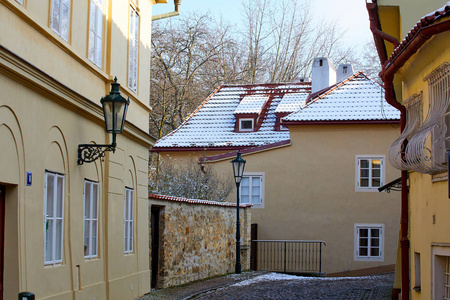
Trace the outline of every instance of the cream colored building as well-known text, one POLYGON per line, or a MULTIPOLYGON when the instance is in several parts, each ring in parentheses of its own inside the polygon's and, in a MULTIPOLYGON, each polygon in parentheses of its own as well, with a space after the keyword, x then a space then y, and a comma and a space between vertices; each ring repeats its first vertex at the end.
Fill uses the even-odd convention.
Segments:
POLYGON ((49 0, 45 1, 25 0, 1 0, 0 5, 0 125, 1 164, 0 179, 1 203, 4 207, 0 222, 4 222, 0 260, 4 265, 2 272, 3 299, 16 299, 19 292, 26 291, 34 293, 38 299, 135 299, 150 291, 148 212, 148 148, 155 142, 148 134, 151 18, 152 6, 159 0, 49 0), (118 135, 115 153, 109 152, 103 159, 77 166, 77 145, 86 143, 111 144, 111 135, 106 133, 100 98, 109 93, 114 76, 117 76, 122 96, 131 99, 123 134, 118 135))
MULTIPOLYGON (((379 193, 378 188, 399 177, 399 172, 386 163, 389 142, 399 134, 399 112, 383 100, 384 89, 360 72, 353 74, 350 68, 338 68, 342 72, 349 71, 342 81, 336 84, 326 80, 331 72, 337 72, 327 58, 316 58, 314 63, 313 79, 324 70, 326 74, 320 77, 322 84, 310 86, 312 82, 255 85, 221 86, 176 130, 158 141, 152 150, 161 154, 163 158, 182 163, 193 158, 204 164, 212 163, 218 173, 224 176, 232 176, 231 162, 236 156, 236 151, 240 150, 246 162, 240 194, 242 203, 252 203, 252 223, 258 224, 258 240, 322 240, 327 244, 322 247, 322 272, 338 275, 366 274, 392 270, 395 263, 398 238, 400 203, 399 193, 379 193)), ((229 195, 229 201, 236 201, 236 190, 229 195)))
POLYGON ((402 226, 400 242, 401 259, 398 263, 400 272, 396 273, 396 292, 401 294, 401 299, 450 299, 450 222, 448 216, 450 209, 447 152, 450 148, 449 139, 449 118, 448 114, 450 101, 449 87, 450 73, 450 3, 441 0, 419 1, 378 0, 367 4, 379 57, 384 66, 381 74, 386 90, 386 100, 402 110, 402 121, 404 129, 392 144, 389 153, 389 162, 402 172, 402 226))

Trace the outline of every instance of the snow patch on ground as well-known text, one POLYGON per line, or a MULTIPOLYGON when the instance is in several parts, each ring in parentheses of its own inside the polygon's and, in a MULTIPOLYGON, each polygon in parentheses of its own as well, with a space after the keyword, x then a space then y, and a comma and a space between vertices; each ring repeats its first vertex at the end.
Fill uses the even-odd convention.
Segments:
POLYGON ((231 286, 245 286, 264 281, 292 280, 303 281, 310 281, 314 280, 319 281, 335 281, 356 280, 373 279, 375 276, 353 277, 310 277, 290 275, 278 273, 269 273, 267 274, 261 275, 235 284, 231 286))

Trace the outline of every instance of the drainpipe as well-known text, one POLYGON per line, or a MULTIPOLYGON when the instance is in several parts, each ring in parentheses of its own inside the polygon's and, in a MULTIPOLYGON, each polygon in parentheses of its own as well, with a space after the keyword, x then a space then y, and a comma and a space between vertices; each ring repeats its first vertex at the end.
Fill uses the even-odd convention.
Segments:
POLYGON ((181 1, 183 0, 174 0, 175 10, 172 12, 161 14, 153 16, 152 17, 152 21, 154 21, 163 19, 172 17, 180 15, 179 14, 179 6, 181 5, 181 1))
MULTIPOLYGON (((390 63, 387 59, 387 54, 384 42, 386 40, 393 44, 395 49, 399 44, 398 40, 380 30, 380 25, 378 16, 376 0, 372 3, 365 3, 369 14, 370 28, 373 34, 377 51, 384 70, 379 74, 384 83, 385 95, 386 101, 400 111, 401 133, 404 129, 406 124, 406 108, 396 100, 393 85, 394 74, 395 74, 397 70, 391 74, 386 74, 386 66, 390 63)), ((408 174, 406 170, 401 171, 401 219, 400 223, 401 227, 400 248, 401 258, 401 282, 402 300, 409 300, 409 252, 408 225, 409 221, 408 210, 408 189, 407 182, 408 174)), ((407 141, 405 141, 403 150, 404 148, 405 150, 407 141)), ((401 154, 403 159, 405 154, 401 154)))
MULTIPOLYGON (((384 65, 383 70, 380 74, 385 86, 385 97, 387 102, 400 110, 401 114, 401 122, 402 132, 405 125, 406 115, 405 107, 396 101, 393 86, 393 82, 394 76, 398 71, 424 43, 434 35, 450 30, 450 20, 446 20, 446 21, 420 28, 414 37, 410 41, 407 47, 405 47, 397 54, 395 59, 392 61, 387 60, 384 65)), ((409 218, 408 217, 408 202, 407 171, 402 171, 401 181, 402 185, 401 198, 401 237, 400 241, 401 253, 402 290, 402 300, 409 300, 409 240, 407 235, 409 218)), ((404 157, 404 153, 402 153, 402 157, 404 157)))

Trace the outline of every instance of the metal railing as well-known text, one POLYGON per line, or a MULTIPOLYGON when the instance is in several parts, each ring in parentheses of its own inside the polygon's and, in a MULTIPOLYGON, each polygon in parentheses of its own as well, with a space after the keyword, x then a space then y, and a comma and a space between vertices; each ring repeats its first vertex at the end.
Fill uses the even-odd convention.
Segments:
POLYGON ((270 271, 288 273, 321 273, 322 261, 321 263, 322 249, 322 245, 326 246, 326 242, 322 241, 292 240, 252 240, 252 245, 256 260, 256 269, 270 271))

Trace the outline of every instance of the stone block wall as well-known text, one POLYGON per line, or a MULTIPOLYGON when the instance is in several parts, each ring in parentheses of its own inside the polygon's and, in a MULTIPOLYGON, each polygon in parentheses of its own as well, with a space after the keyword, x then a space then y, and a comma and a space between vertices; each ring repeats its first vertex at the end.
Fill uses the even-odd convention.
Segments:
MULTIPOLYGON (((156 206, 160 208, 159 235, 159 267, 156 288, 166 288, 206 278, 235 272, 236 252, 236 204, 234 203, 194 200, 175 197, 155 195, 149 195, 149 214, 151 211, 150 206, 156 206)), ((250 269, 250 241, 251 219, 251 205, 240 205, 241 240, 241 263, 243 271, 250 269)))

